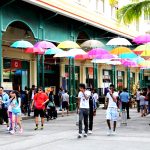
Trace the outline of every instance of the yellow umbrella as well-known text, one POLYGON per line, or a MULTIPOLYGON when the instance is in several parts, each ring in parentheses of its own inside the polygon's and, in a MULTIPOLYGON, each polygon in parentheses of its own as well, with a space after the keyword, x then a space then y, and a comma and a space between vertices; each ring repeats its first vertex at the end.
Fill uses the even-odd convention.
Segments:
POLYGON ((127 53, 132 53, 132 52, 129 48, 125 47, 118 47, 113 49, 109 52, 114 55, 119 55, 127 53))
POLYGON ((150 59, 148 60, 146 60, 140 63, 139 62, 140 67, 150 67, 150 59))
POLYGON ((142 52, 150 50, 150 43, 142 45, 136 47, 133 51, 135 54, 140 55, 142 52))
POLYGON ((62 42, 57 46, 58 48, 67 49, 80 48, 80 46, 76 43, 72 41, 65 41, 63 42, 62 42))
POLYGON ((140 56, 146 59, 149 59, 150 57, 150 49, 147 49, 143 51, 140 56))

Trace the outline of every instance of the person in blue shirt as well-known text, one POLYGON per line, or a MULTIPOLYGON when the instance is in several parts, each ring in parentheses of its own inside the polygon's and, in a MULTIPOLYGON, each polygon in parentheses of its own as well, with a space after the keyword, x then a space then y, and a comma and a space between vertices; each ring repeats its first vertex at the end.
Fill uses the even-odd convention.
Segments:
POLYGON ((122 110, 125 110, 126 108, 127 114, 127 119, 130 119, 129 112, 129 103, 130 97, 128 92, 126 88, 124 88, 122 93, 120 95, 120 99, 122 103, 122 110))
POLYGON ((8 113, 7 113, 9 102, 9 98, 8 94, 4 92, 4 88, 2 87, 0 87, 0 100, 1 106, 0 113, 0 117, 2 117, 2 119, 5 123, 6 121, 7 127, 8 131, 9 129, 8 113))

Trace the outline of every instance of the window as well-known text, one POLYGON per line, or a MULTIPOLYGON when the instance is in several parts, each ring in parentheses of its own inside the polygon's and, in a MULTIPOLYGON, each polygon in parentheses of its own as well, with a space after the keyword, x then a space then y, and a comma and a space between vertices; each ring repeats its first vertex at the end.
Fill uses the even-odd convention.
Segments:
POLYGON ((96 11, 102 13, 104 13, 104 0, 96 0, 96 11))

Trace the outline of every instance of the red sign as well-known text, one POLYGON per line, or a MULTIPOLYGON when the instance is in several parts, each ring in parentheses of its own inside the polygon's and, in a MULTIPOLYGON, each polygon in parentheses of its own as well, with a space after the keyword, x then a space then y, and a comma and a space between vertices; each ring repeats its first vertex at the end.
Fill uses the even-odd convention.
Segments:
POLYGON ((17 68, 18 69, 22 68, 22 64, 20 60, 12 60, 11 63, 11 67, 13 68, 17 68))
POLYGON ((89 75, 93 75, 93 68, 91 67, 88 68, 88 73, 89 75))

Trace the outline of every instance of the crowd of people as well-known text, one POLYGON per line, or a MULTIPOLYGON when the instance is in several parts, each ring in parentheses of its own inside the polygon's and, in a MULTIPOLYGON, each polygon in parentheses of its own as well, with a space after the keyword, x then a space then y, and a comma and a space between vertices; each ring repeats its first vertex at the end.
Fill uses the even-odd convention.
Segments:
MULTIPOLYGON (((29 91, 26 87, 24 92, 18 92, 13 90, 8 93, 4 92, 4 87, 0 87, 0 124, 4 124, 2 123, 6 121, 7 129, 11 134, 15 134, 19 127, 19 132, 22 133, 23 129, 21 119, 21 113, 27 113, 29 117, 32 111, 34 111, 35 122, 35 126, 34 130, 39 130, 39 115, 41 119, 41 124, 40 129, 43 130, 44 128, 44 121, 46 117, 48 122, 51 119, 57 119, 57 112, 56 108, 54 91, 53 90, 46 92, 40 87, 36 89, 34 84, 31 88, 29 91)), ((87 89, 85 84, 79 84, 79 92, 77 97, 77 104, 78 124, 79 130, 78 134, 78 138, 82 138, 82 136, 86 137, 90 134, 92 134, 94 117, 96 115, 96 111, 99 106, 99 96, 96 89, 87 89), (83 122, 84 124, 84 134, 83 131, 83 122)), ((108 130, 107 135, 116 135, 116 126, 119 115, 119 113, 126 110, 126 115, 127 119, 131 119, 129 114, 129 110, 130 106, 131 96, 126 88, 119 92, 115 91, 115 87, 111 84, 109 88, 106 93, 107 103, 106 117, 106 121, 108 126, 108 130), (113 126, 111 126, 111 121, 113 122, 113 126)), ((137 103, 137 111, 141 113, 141 117, 143 117, 150 113, 150 87, 144 89, 138 89, 135 94, 137 103)), ((62 111, 62 118, 64 115, 64 110, 66 110, 68 116, 69 112, 69 94, 67 90, 60 89, 58 94, 60 106, 60 110, 62 111)))

